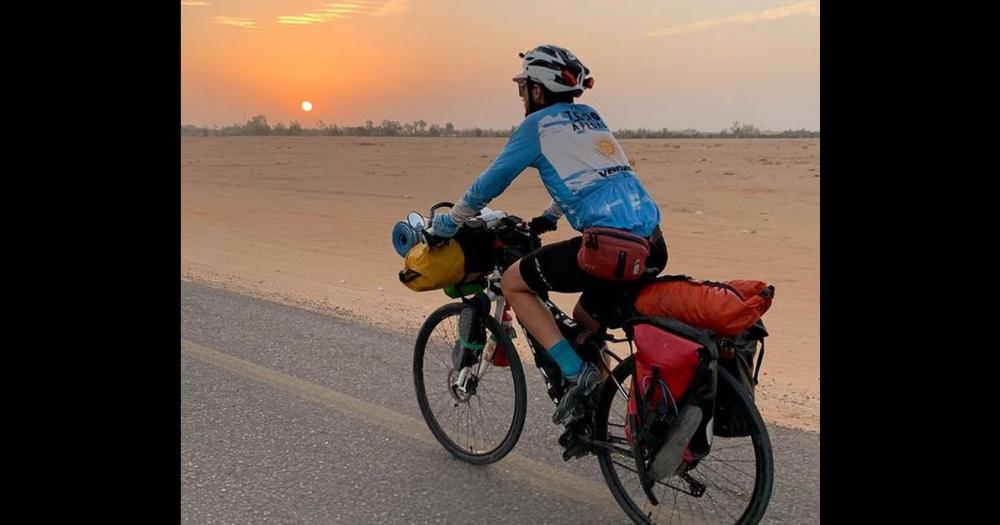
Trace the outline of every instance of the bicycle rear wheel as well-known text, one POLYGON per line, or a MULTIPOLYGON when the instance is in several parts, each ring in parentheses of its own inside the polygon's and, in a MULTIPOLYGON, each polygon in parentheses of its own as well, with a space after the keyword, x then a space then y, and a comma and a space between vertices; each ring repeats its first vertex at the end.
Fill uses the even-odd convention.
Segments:
MULTIPOLYGON (((604 385, 598 399, 595 421, 595 439, 610 444, 611 450, 600 448, 597 454, 602 473, 617 502, 636 524, 724 523, 750 525, 758 523, 765 513, 773 485, 773 455, 766 427, 750 396, 732 375, 720 367, 718 375, 719 382, 727 381, 733 388, 741 408, 749 415, 750 431, 748 437, 728 438, 714 437, 710 454, 686 473, 704 487, 702 495, 678 475, 654 482, 652 491, 660 503, 653 506, 643 492, 636 472, 632 449, 626 439, 624 428, 627 421, 627 401, 610 378, 604 385)), ((634 357, 629 357, 614 369, 613 375, 628 391, 634 372, 634 357)))

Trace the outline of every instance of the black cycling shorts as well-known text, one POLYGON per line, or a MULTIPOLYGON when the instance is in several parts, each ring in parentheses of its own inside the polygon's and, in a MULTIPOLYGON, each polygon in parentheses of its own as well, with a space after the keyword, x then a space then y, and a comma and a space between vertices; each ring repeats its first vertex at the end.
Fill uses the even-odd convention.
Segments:
POLYGON ((572 293, 583 292, 580 298, 581 308, 604 325, 614 328, 620 326, 623 302, 630 301, 641 286, 654 278, 665 268, 667 261, 667 247, 658 226, 650 238, 650 253, 646 261, 647 272, 641 279, 634 281, 610 281, 594 277, 580 268, 577 262, 577 253, 581 247, 582 236, 544 246, 522 258, 519 263, 520 273, 526 284, 540 296, 547 297, 547 292, 572 293))

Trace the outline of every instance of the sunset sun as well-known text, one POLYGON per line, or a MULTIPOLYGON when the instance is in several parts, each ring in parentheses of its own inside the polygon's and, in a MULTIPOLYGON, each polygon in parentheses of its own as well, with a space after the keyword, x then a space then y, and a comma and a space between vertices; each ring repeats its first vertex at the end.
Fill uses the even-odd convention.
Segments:
POLYGON ((312 110, 313 106, 311 102, 307 100, 301 103, 301 106, 302 110, 308 112, 312 110))

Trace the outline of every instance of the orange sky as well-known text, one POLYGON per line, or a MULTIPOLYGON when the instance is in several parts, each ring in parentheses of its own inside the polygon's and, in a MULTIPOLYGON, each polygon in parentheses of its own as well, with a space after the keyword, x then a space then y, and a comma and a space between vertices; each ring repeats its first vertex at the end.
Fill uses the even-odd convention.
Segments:
POLYGON ((367 119, 409 122, 420 118, 430 123, 507 128, 523 119, 523 108, 512 79, 521 66, 517 53, 544 43, 570 48, 591 70, 597 85, 578 99, 597 108, 613 128, 654 128, 720 130, 738 121, 771 130, 800 129, 819 130, 819 0, 710 0, 681 2, 658 0, 509 0, 504 2, 459 0, 186 0, 181 2, 181 124, 220 125, 243 122, 252 115, 264 114, 270 122, 297 120, 306 128, 319 124, 360 125, 367 119), (299 107, 302 100, 310 100, 315 108, 308 114, 299 107))

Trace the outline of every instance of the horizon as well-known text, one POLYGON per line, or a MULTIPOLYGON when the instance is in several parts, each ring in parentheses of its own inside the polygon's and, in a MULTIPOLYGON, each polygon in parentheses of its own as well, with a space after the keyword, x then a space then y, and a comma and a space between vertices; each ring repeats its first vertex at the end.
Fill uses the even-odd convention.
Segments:
MULTIPOLYGON (((182 129, 191 128, 199 130, 207 130, 220 131, 228 128, 245 127, 256 117, 264 117, 266 123, 272 131, 277 125, 283 125, 286 129, 296 122, 303 131, 311 131, 316 132, 326 130, 331 127, 341 130, 361 128, 366 127, 367 122, 371 122, 374 129, 378 129, 387 121, 401 126, 412 125, 422 121, 425 128, 436 127, 443 131, 450 122, 430 122, 419 119, 409 122, 387 119, 377 121, 370 119, 360 123, 352 124, 329 123, 318 121, 316 126, 308 126, 297 120, 281 121, 271 121, 264 115, 256 115, 241 122, 234 122, 222 125, 207 126, 189 123, 181 123, 182 129)), ((690 132, 708 134, 725 132, 739 126, 750 126, 757 129, 762 134, 778 134, 788 132, 820 133, 819 129, 814 130, 805 128, 777 130, 767 129, 761 129, 752 122, 742 123, 734 120, 730 125, 718 130, 705 130, 693 128, 672 128, 665 126, 656 127, 618 128, 611 130, 615 132, 636 132, 640 131, 659 132, 666 131, 680 133, 690 132)), ((495 128, 473 125, 460 127, 454 126, 454 131, 468 131, 479 129, 485 132, 509 132, 511 128, 495 128)))

